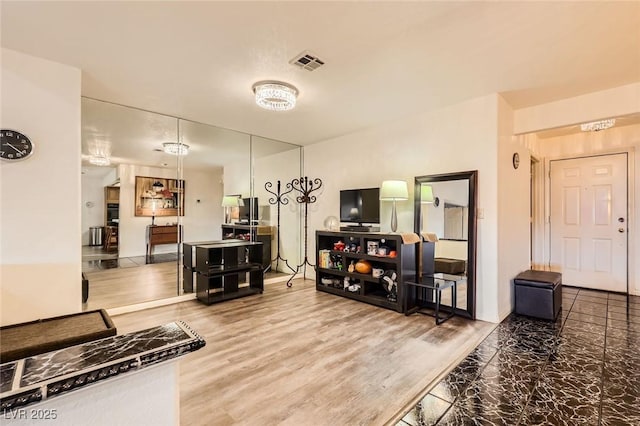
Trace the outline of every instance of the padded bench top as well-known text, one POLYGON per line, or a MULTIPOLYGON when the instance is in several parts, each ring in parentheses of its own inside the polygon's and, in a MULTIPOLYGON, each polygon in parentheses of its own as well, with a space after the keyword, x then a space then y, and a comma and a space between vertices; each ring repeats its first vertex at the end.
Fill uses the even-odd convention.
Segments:
POLYGON ((545 287, 552 287, 558 284, 562 284, 562 274, 557 272, 532 270, 528 270, 518 274, 514 279, 514 283, 519 284, 524 284, 545 287))
POLYGON ((116 329, 105 309, 92 311, 38 320, 30 322, 0 327, 0 338, 2 342, 0 349, 0 364, 31 356, 99 339, 116 335, 116 329))
POLYGON ((459 259, 436 257, 434 260, 435 271, 436 273, 461 274, 465 274, 466 265, 466 261, 459 259))

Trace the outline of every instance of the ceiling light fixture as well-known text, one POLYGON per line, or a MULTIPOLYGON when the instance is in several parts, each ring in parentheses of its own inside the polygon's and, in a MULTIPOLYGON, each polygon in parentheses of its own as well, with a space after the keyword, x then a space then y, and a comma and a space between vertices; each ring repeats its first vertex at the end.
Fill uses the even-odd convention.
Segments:
POLYGON ((273 81, 261 81, 254 84, 252 87, 255 97, 256 104, 261 107, 269 110, 278 111, 284 111, 293 109, 295 107, 298 91, 294 86, 283 82, 273 81))
POLYGON ((91 155, 89 158, 89 162, 94 165, 101 166, 106 166, 110 165, 110 158, 106 156, 96 155, 91 155))
POLYGON ((182 144, 174 142, 165 142, 167 143, 163 143, 163 149, 165 153, 173 155, 187 155, 189 150, 189 146, 185 144, 182 144))
POLYGON ((613 119, 609 119, 592 122, 586 123, 581 124, 581 131, 599 131, 607 129, 614 126, 616 121, 614 117, 613 119))

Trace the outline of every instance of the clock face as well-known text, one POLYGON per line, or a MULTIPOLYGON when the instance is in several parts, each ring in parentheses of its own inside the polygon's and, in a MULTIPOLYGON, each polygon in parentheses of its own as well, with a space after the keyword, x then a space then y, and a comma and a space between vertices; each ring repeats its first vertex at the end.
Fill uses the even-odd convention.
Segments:
POLYGON ((2 129, 0 132, 0 159, 8 161, 22 160, 27 158, 33 154, 33 144, 27 136, 17 131, 6 129, 2 129))

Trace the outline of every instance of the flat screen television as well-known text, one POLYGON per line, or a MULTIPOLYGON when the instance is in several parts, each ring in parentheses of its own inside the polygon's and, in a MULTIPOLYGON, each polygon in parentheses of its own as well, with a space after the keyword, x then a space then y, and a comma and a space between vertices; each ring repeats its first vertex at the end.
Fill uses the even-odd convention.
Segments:
POLYGON ((379 188, 368 188, 364 189, 340 190, 340 221, 343 222, 378 224, 380 223, 380 211, 379 188))
POLYGON ((251 219, 255 222, 258 221, 259 217, 258 198, 254 197, 252 198, 242 198, 242 205, 239 206, 239 222, 248 224, 251 219), (253 206, 253 213, 251 216, 251 209, 253 206), (253 200, 253 203, 250 201, 253 200))

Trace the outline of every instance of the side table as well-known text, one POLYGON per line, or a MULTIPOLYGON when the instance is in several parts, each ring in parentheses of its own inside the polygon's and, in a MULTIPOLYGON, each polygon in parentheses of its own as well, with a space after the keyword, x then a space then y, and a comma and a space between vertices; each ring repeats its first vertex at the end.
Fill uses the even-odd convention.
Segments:
POLYGON ((455 308, 457 301, 457 282, 465 280, 464 276, 441 273, 436 273, 421 276, 418 281, 404 281, 405 289, 406 289, 403 304, 405 315, 410 315, 417 312, 435 317, 436 325, 440 325, 454 315, 455 308), (449 313, 445 316, 440 316, 440 311, 442 296, 442 290, 451 289, 451 308, 449 313), (423 308, 434 309, 433 314, 422 311, 423 308))

